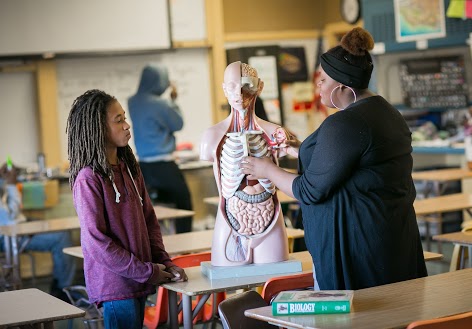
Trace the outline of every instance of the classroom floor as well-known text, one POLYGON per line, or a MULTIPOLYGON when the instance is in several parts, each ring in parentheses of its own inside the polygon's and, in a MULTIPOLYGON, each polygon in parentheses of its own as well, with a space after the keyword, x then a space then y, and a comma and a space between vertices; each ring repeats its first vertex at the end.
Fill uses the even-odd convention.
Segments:
MULTIPOLYGON (((426 263, 427 265, 429 275, 433 275, 443 273, 448 271, 453 249, 453 245, 449 243, 443 243, 442 250, 444 257, 441 261, 430 261, 426 263)), ((36 285, 33 284, 32 280, 24 280, 24 288, 28 288, 35 287, 44 291, 48 292, 49 286, 51 281, 51 277, 47 276, 45 277, 40 277, 36 279, 36 285)), ((86 327, 81 319, 74 319, 71 327, 69 327, 69 320, 55 322, 55 329, 82 329, 86 327)), ((75 284, 84 284, 83 274, 80 269, 76 275, 75 284)), ((431 252, 438 252, 437 243, 432 241, 431 252)), ((201 324, 197 324, 194 328, 198 329, 202 329, 205 327, 201 324)), ((219 323, 213 328, 218 329, 223 328, 219 323)), ((425 244, 423 242, 423 248, 425 248, 425 244)), ((208 324, 207 328, 212 328, 208 324)), ((165 326, 161 327, 165 329, 165 326)))

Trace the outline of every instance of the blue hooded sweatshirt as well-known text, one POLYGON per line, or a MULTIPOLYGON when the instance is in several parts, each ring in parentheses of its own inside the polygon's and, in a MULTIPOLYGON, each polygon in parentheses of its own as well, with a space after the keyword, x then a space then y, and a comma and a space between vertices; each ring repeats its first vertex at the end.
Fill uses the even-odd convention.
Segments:
POLYGON ((133 126, 134 140, 139 160, 145 162, 158 161, 164 159, 168 159, 175 149, 175 141, 174 132, 181 130, 183 126, 183 119, 179 108, 175 102, 164 99, 160 97, 170 85, 168 76, 168 72, 166 68, 155 64, 145 66, 142 72, 141 79, 137 93, 128 99, 128 107, 133 126))

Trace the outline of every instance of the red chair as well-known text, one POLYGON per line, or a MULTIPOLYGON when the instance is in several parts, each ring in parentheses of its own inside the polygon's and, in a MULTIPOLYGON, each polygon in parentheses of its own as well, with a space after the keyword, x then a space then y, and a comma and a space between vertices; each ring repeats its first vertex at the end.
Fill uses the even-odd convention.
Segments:
POLYGON ((314 280, 312 271, 305 273, 299 273, 285 276, 270 278, 265 284, 262 291, 262 296, 269 305, 272 300, 279 292, 287 290, 294 290, 312 287, 314 286, 314 280))
POLYGON ((408 325, 407 329, 468 329, 472 328, 472 312, 469 312, 460 314, 441 318, 415 321, 408 325))
MULTIPOLYGON (((149 306, 145 308, 145 312, 144 325, 148 328, 156 328, 158 325, 166 323, 168 319, 168 291, 160 286, 158 289, 156 302, 155 306, 149 306)), ((211 252, 202 252, 204 253, 199 253, 176 256, 172 260, 174 264, 182 268, 194 267, 195 266, 200 266, 201 262, 211 260, 211 252)), ((216 293, 216 296, 211 295, 208 301, 194 319, 194 323, 199 321, 206 322, 211 321, 214 317, 213 306, 211 301, 215 299, 216 305, 215 310, 221 301, 222 301, 227 297, 225 292, 216 293)), ((195 306, 201 298, 201 296, 197 296, 196 300, 193 301, 193 306, 195 306)), ((182 324, 183 320, 182 313, 179 313, 179 323, 182 324)))

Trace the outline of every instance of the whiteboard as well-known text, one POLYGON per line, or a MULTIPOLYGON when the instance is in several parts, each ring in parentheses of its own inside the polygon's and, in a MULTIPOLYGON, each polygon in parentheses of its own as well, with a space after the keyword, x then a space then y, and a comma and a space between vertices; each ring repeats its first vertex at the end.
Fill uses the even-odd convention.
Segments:
POLYGON ((28 55, 48 53, 77 53, 92 52, 164 49, 170 48, 170 34, 168 4, 167 0, 79 0, 0 0, 0 55, 28 55))
POLYGON ((0 139, 2 142, 0 148, 0 165, 6 161, 8 155, 16 165, 28 167, 36 161, 36 155, 39 150, 39 146, 38 117, 36 103, 36 90, 35 77, 33 72, 17 72, 15 73, 0 73, 0 115, 4 124, 0 130, 0 139))
MULTIPOLYGON (((174 82, 177 87, 178 93, 177 103, 180 107, 184 118, 184 126, 182 131, 176 133, 177 143, 184 142, 192 142, 197 153, 201 137, 205 129, 212 125, 210 84, 208 51, 204 49, 180 49, 176 51, 153 55, 138 55, 86 58, 66 59, 57 60, 59 131, 61 138, 61 155, 63 160, 67 161, 67 140, 65 132, 67 118, 74 99, 89 89, 100 89, 116 97, 127 113, 127 99, 136 93, 138 86, 142 69, 147 63, 152 62, 163 64, 168 68, 170 80, 174 82)), ((132 138, 130 142, 131 147, 136 150, 132 138)), ((133 125, 128 113, 129 124, 133 125)))
POLYGON ((171 21, 172 41, 198 41, 207 39, 206 21, 205 4, 205 0, 170 0, 170 13, 171 21))

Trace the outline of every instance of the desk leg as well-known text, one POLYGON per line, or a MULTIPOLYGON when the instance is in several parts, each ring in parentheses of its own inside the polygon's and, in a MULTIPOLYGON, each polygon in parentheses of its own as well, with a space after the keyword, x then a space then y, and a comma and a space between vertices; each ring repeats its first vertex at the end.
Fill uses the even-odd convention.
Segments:
POLYGON ((12 236, 14 237, 11 237, 11 248, 13 264, 12 272, 13 276, 13 284, 16 290, 21 288, 21 282, 20 265, 19 254, 18 241, 16 236, 12 236))
POLYGON ((177 292, 169 290, 168 289, 169 307, 169 320, 170 328, 173 329, 178 329, 179 326, 178 321, 178 309, 177 292))
POLYGON ((472 246, 468 246, 468 251, 469 251, 468 255, 469 261, 469 268, 472 268, 472 246))
POLYGON ((193 321, 192 300, 192 296, 182 294, 183 310, 183 319, 184 329, 192 329, 193 327, 193 321))
POLYGON ((460 246, 459 261, 459 270, 461 270, 465 268, 465 248, 464 246, 460 246))
POLYGON ((4 248, 6 261, 6 265, 11 266, 12 266, 12 260, 11 243, 11 239, 13 239, 9 236, 4 236, 4 248))
MULTIPOLYGON (((51 321, 47 322, 45 322, 44 321, 43 326, 42 328, 44 329, 54 329, 54 323, 51 321)), ((40 325, 38 328, 41 328, 41 327, 40 325)))
POLYGON ((425 233, 426 243, 426 250, 431 251, 431 244, 430 237, 431 239, 430 230, 430 224, 427 219, 425 222, 426 235, 425 233))

